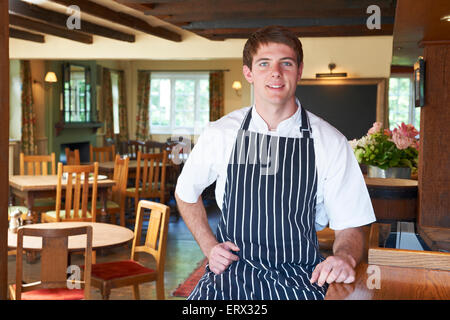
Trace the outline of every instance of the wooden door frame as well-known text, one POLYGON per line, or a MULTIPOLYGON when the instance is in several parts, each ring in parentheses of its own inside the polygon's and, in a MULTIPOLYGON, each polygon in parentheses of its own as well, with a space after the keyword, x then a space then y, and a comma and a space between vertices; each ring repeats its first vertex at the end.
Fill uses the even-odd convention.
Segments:
MULTIPOLYGON (((8 221, 7 217, 8 213, 8 194, 9 184, 8 180, 9 148, 9 121, 6 121, 0 128, 0 192, 2 195, 0 198, 0 300, 7 300, 8 268, 7 242, 8 240, 8 221)), ((9 119, 9 26, 8 1, 0 1, 0 71, 0 113, 4 119, 9 119)))

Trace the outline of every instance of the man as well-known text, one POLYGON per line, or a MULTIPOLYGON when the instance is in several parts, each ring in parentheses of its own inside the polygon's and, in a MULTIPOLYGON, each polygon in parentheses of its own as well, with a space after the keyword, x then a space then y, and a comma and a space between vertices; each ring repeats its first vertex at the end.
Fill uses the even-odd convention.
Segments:
POLYGON ((243 73, 248 82, 253 84, 255 105, 232 112, 213 123, 203 132, 185 165, 177 183, 176 192, 177 203, 182 216, 208 260, 207 270, 188 299, 324 299, 328 283, 351 283, 355 276, 354 268, 361 259, 364 241, 361 226, 371 223, 375 218, 363 177, 352 151, 345 137, 325 121, 305 110, 295 96, 297 83, 301 78, 303 67, 303 55, 301 43, 293 33, 281 27, 266 27, 254 33, 245 44, 243 73), (216 180, 216 200, 222 212, 216 236, 212 233, 200 195, 201 191, 216 180), (332 255, 325 259, 319 254, 316 230, 328 225, 336 231, 332 255))

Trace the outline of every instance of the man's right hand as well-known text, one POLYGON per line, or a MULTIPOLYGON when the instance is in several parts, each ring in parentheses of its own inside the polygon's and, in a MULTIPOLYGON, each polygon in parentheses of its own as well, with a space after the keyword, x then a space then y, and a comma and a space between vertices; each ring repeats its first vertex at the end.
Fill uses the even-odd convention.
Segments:
POLYGON ((208 259, 209 261, 209 269, 216 274, 220 274, 224 272, 232 262, 240 260, 238 256, 230 252, 230 250, 235 251, 241 250, 233 243, 229 241, 225 241, 227 242, 220 243, 214 246, 210 251, 208 259))

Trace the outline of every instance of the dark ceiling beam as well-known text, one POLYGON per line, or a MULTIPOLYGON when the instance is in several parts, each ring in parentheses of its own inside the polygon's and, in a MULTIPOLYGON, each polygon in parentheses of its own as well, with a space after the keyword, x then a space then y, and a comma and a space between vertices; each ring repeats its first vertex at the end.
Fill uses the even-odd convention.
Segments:
MULTIPOLYGON (((352 17, 348 18, 336 17, 330 18, 288 19, 269 19, 265 18, 253 19, 241 19, 240 17, 235 19, 227 20, 203 21, 194 22, 182 27, 187 30, 198 29, 213 29, 242 28, 240 29, 249 28, 259 28, 271 25, 281 25, 289 28, 306 27, 310 27, 317 26, 315 27, 331 26, 335 27, 350 26, 366 25, 367 17, 363 16, 361 17, 352 17)), ((394 24, 394 17, 382 17, 381 22, 381 26, 394 24)))
POLYGON ((43 43, 45 42, 45 39, 43 35, 33 33, 18 29, 9 27, 9 34, 10 38, 13 38, 25 40, 34 42, 43 43))
MULTIPOLYGON (((324 9, 319 11, 305 10, 299 10, 296 8, 281 10, 275 8, 275 9, 269 11, 258 9, 248 12, 239 12, 238 17, 241 19, 260 19, 264 17, 270 17, 270 19, 288 19, 292 18, 301 19, 311 19, 326 16, 332 16, 344 18, 361 17, 369 17, 365 10, 359 8, 341 9, 332 10, 324 9)), ((170 23, 187 22, 222 20, 235 19, 237 16, 236 12, 210 12, 191 10, 186 10, 185 12, 178 14, 157 14, 153 11, 149 11, 148 14, 170 23)), ((386 9, 382 9, 381 13, 382 17, 394 17, 395 13, 395 8, 388 8, 386 9)))
POLYGON ((168 40, 177 42, 181 42, 182 40, 180 35, 167 29, 160 27, 152 27, 145 21, 131 15, 116 11, 90 1, 84 0, 79 0, 75 1, 71 0, 49 0, 66 6, 70 6, 76 4, 80 9, 82 13, 86 13, 103 19, 129 27, 146 33, 155 36, 168 40))
POLYGON ((154 9, 155 5, 152 3, 148 3, 143 1, 127 0, 113 0, 118 3, 123 4, 129 7, 139 11, 146 11, 154 9))
MULTIPOLYGON (((311 37, 340 37, 351 36, 392 35, 393 29, 393 24, 389 25, 384 25, 382 29, 378 30, 377 29, 371 30, 367 29, 366 25, 346 26, 325 26, 319 27, 315 26, 309 27, 298 27, 288 28, 291 30, 300 38, 311 37)), ((257 30, 257 28, 247 28, 243 29, 227 29, 205 30, 191 30, 192 32, 212 40, 222 40, 231 38, 240 39, 245 39, 249 37, 251 33, 257 30)))
POLYGON ((48 34, 83 43, 88 44, 93 44, 92 36, 72 30, 65 29, 33 20, 15 14, 9 13, 9 20, 10 18, 9 24, 15 26, 43 33, 48 34))
MULTIPOLYGON (((40 20, 44 22, 66 28, 67 19, 71 16, 42 8, 36 5, 31 4, 18 0, 9 0, 9 10, 17 14, 40 20)), ((135 42, 135 36, 95 24, 81 19, 80 27, 79 31, 100 36, 122 41, 131 42, 135 42)))
POLYGON ((176 15, 183 14, 190 12, 194 14, 203 13, 207 14, 215 12, 222 14, 231 13, 237 15, 254 12, 259 12, 264 14, 281 11, 312 12, 320 13, 324 11, 344 11, 348 9, 356 9, 365 12, 368 6, 373 5, 378 5, 383 15, 385 9, 395 9, 395 0, 332 0, 310 1, 288 0, 266 1, 268 0, 250 0, 246 1, 238 0, 217 0, 213 1, 197 0, 187 0, 181 2, 159 3, 155 5, 154 9, 148 10, 148 14, 154 15, 167 14, 176 15))

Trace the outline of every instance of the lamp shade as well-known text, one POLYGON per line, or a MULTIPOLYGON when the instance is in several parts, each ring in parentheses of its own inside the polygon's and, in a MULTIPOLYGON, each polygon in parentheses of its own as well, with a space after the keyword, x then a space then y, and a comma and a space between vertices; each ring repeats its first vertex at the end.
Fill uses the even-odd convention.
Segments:
POLYGON ((57 82, 57 78, 55 73, 53 72, 47 72, 46 76, 45 77, 45 82, 51 82, 49 83, 57 82))
POLYGON ((232 85, 232 88, 236 90, 240 90, 242 87, 241 82, 239 81, 234 81, 232 85))

